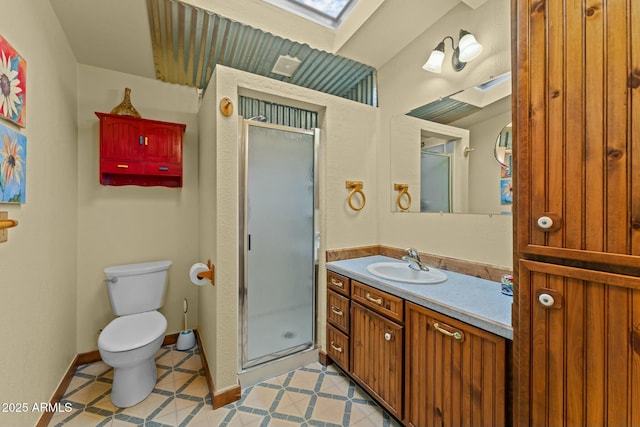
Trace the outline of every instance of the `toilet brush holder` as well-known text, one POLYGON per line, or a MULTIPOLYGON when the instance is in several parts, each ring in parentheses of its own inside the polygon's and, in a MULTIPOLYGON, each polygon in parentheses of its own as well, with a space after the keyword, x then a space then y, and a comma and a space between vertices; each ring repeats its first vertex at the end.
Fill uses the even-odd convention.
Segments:
POLYGON ((176 345, 176 349, 181 351, 185 351, 190 349, 194 346, 196 342, 195 337, 193 330, 187 328, 187 322, 188 302, 185 298, 183 302, 184 324, 185 330, 181 331, 178 337, 176 345))
POLYGON ((191 329, 187 330, 181 331, 178 337, 176 345, 176 349, 181 351, 185 351, 190 349, 194 347, 196 342, 195 335, 191 329))

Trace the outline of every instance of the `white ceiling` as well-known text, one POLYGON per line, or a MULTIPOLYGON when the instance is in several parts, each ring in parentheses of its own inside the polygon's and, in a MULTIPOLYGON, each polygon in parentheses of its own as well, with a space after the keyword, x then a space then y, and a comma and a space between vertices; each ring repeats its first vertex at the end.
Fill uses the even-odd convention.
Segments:
MULTIPOLYGON (((300 43, 306 43, 314 48, 337 54, 377 68, 382 66, 441 17, 458 4, 461 0, 360 0, 340 28, 336 31, 308 21, 260 0, 187 0, 189 4, 300 43)), ((72 49, 79 63, 154 79, 155 74, 146 0, 49 0, 65 32, 72 49)), ((475 9, 487 0, 462 0, 475 9)))

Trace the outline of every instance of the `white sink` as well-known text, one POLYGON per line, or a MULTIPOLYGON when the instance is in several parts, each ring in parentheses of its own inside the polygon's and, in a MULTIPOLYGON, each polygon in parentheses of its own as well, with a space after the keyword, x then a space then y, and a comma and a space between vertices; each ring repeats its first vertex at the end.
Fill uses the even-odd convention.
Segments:
POLYGON ((371 273, 377 276, 385 279, 408 283, 421 284, 434 284, 443 282, 447 280, 446 274, 439 270, 429 267, 429 271, 417 271, 410 268, 408 263, 400 262, 380 262, 367 265, 367 270, 371 273))

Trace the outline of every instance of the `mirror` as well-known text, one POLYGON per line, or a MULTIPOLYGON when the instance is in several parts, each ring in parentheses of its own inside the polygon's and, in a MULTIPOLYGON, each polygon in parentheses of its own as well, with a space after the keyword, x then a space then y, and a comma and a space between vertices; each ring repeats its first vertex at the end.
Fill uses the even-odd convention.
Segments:
POLYGON ((406 185, 409 196, 398 191, 392 191, 391 208, 393 212, 424 212, 494 214, 511 214, 511 182, 510 153, 512 142, 510 125, 505 128, 505 123, 511 123, 511 76, 509 72, 488 81, 417 108, 404 115, 396 116, 391 119, 391 188, 406 185), (408 196, 414 201, 407 209, 408 196), (503 163, 496 162, 499 156, 503 163))
POLYGON ((496 159, 501 166, 511 169, 512 163, 512 122, 509 122, 500 132, 496 140, 495 148, 494 153, 496 159))

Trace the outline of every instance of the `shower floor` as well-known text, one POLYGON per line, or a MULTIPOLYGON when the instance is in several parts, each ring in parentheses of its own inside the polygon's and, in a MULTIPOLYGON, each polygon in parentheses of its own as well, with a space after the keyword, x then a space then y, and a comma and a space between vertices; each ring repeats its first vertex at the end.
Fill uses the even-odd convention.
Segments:
POLYGON ((249 330, 248 349, 248 356, 249 360, 268 355, 281 351, 294 348, 306 344, 312 345, 313 339, 311 332, 313 328, 312 323, 312 319, 309 314, 310 308, 307 305, 279 312, 264 314, 249 318, 249 324, 253 327, 249 330), (279 328, 274 331, 274 327, 279 328))

